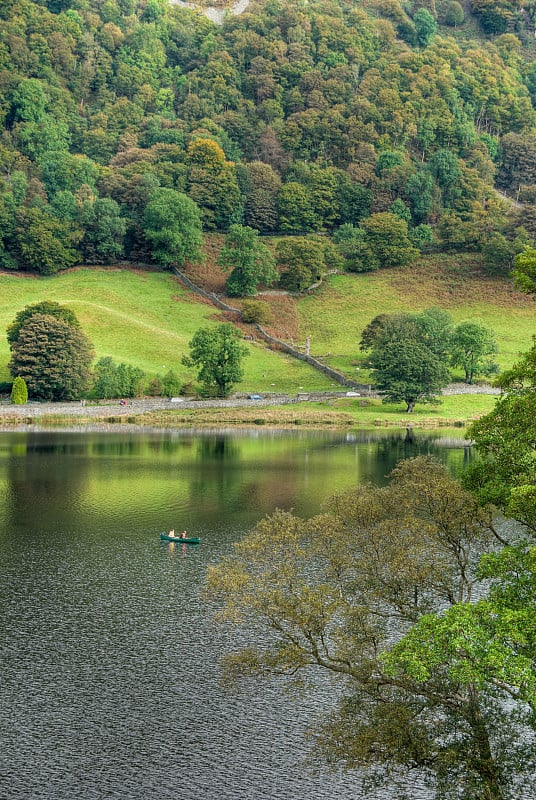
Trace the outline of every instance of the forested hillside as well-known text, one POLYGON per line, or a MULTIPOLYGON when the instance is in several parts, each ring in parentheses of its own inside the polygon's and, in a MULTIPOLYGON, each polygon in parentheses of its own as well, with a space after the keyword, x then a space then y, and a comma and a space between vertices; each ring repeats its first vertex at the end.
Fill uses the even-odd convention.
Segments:
MULTIPOLYGON (((111 263, 119 259, 172 263, 177 237, 196 235, 181 252, 185 263, 197 257, 198 208, 203 231, 225 231, 236 222, 266 233, 333 233, 338 253, 326 252, 325 268, 333 262, 358 272, 411 262, 421 250, 483 251, 488 271, 507 274, 516 252, 536 238, 536 67, 531 3, 503 0, 474 0, 465 8, 454 0, 401 3, 396 0, 285 2, 253 2, 245 13, 217 26, 200 13, 158 0, 4 0, 0 8, 0 266, 50 274, 78 263, 111 263), (170 205, 187 210, 188 223, 181 229, 160 211, 170 205), (496 188, 518 202, 502 198, 496 188), (169 238, 159 235, 169 226, 169 238)), ((289 267, 290 255, 282 253, 278 262, 289 267)))

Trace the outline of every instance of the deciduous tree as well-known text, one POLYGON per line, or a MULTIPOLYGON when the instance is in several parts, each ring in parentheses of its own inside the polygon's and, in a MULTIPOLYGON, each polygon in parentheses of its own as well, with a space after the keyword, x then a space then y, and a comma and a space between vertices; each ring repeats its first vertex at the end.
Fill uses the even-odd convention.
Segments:
POLYGON ((410 263, 420 254, 412 245, 408 235, 408 226, 406 222, 393 214, 388 212, 381 212, 370 216, 362 222, 362 226, 366 233, 365 242, 370 248, 381 267, 399 266, 410 263))
POLYGON ((122 217, 119 205, 112 198, 99 198, 85 202, 80 212, 79 221, 85 232, 80 245, 87 263, 106 264, 118 259, 123 255, 123 242, 126 231, 126 220, 122 217))
POLYGON ((407 406, 406 411, 412 413, 416 403, 436 403, 442 388, 447 385, 450 375, 448 366, 424 344, 416 338, 405 339, 388 341, 376 346, 369 357, 369 363, 374 372, 375 385, 383 396, 383 402, 405 402, 407 406))
POLYGON ((279 275, 275 266, 275 259, 267 246, 260 241, 258 232, 249 226, 237 225, 232 225, 226 237, 224 246, 218 255, 218 264, 231 273, 226 283, 227 292, 230 296, 241 297, 255 295, 259 282, 269 286, 278 279, 279 275))
POLYGON ((513 276, 516 287, 529 294, 536 294, 536 249, 527 245, 520 254, 515 256, 514 261, 514 265, 513 276))
POLYGON ((243 375, 242 360, 248 354, 248 350, 240 341, 241 333, 228 322, 215 327, 199 329, 194 335, 189 344, 190 350, 189 356, 183 356, 183 363, 189 367, 199 367, 197 377, 203 387, 204 393, 210 396, 224 397, 229 394, 234 384, 240 381, 243 375))
POLYGON ((18 215, 16 235, 17 239, 16 248, 20 265, 45 275, 50 275, 73 266, 81 258, 74 245, 80 237, 80 232, 76 232, 68 220, 60 220, 45 208, 37 207, 22 209, 18 215))
POLYGON ((390 797, 408 796, 396 790, 397 777, 407 791, 406 775, 416 773, 435 788, 437 799, 498 800, 517 797, 519 778, 533 780, 534 738, 524 698, 532 688, 529 678, 519 685, 524 693, 513 700, 500 681, 513 675, 513 688, 523 668, 522 652, 501 671, 493 659, 504 639, 496 647, 486 635, 506 622, 506 612, 487 628, 478 604, 467 630, 463 615, 477 593, 475 572, 481 552, 498 542, 490 516, 434 460, 423 457, 400 463, 385 489, 362 486, 329 500, 325 513, 306 521, 282 510, 261 521, 233 552, 208 572, 207 594, 220 605, 219 619, 240 627, 241 649, 223 660, 227 678, 304 675, 313 682, 317 673, 330 673, 340 686, 339 698, 316 731, 317 750, 330 761, 367 772, 375 784, 387 784, 390 797), (457 662, 450 653, 461 654, 457 662))
POLYGON ((466 435, 476 442, 476 447, 481 457, 468 471, 468 484, 483 502, 491 502, 509 516, 536 531, 536 338, 531 349, 511 369, 502 373, 496 381, 502 393, 493 410, 470 426, 466 435))
POLYGON ((457 325, 453 330, 450 341, 450 359, 452 365, 462 367, 465 374, 465 382, 471 384, 478 375, 483 374, 488 376, 497 372, 498 368, 490 358, 498 352, 498 347, 493 332, 479 321, 466 321, 457 325))
POLYGON ((276 258, 278 265, 284 268, 280 280, 281 286, 290 291, 300 292, 306 289, 313 283, 321 279, 326 271, 323 243, 318 239, 299 237, 288 240, 280 240, 276 247, 276 258))
POLYGON ((151 194, 149 202, 145 210, 143 225, 145 237, 151 242, 153 259, 167 267, 176 264, 182 268, 187 261, 196 262, 201 258, 202 237, 200 212, 195 202, 183 193, 170 189, 160 188, 151 194))

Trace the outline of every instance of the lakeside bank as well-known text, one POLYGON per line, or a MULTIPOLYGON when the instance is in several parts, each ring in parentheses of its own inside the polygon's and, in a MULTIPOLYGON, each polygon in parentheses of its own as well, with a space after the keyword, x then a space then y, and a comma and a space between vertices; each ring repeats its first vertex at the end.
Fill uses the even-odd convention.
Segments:
POLYGON ((15 405, 7 401, 0 401, 0 430, 62 427, 113 429, 122 426, 161 428, 226 427, 241 426, 293 427, 298 426, 328 428, 373 427, 379 426, 432 428, 443 427, 462 427, 491 410, 499 391, 491 386, 470 386, 463 384, 452 384, 444 390, 441 404, 434 406, 419 405, 414 413, 408 415, 400 405, 383 405, 379 396, 372 393, 364 396, 349 392, 328 392, 300 393, 293 396, 282 394, 264 395, 258 399, 237 395, 225 399, 159 398, 128 399, 123 406, 118 400, 96 402, 82 401, 58 403, 31 401, 23 405, 15 405))

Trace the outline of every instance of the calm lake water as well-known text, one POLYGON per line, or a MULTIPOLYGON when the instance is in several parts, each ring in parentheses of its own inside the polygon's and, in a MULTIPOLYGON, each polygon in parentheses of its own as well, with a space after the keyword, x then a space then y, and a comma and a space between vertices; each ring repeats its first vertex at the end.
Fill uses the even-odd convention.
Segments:
MULTIPOLYGON (((363 797, 358 776, 312 772, 304 763, 309 751, 304 732, 333 697, 330 684, 295 700, 275 685, 245 686, 232 693, 221 688, 218 659, 233 646, 226 633, 211 624, 211 611, 198 596, 208 564, 218 561, 255 521, 279 507, 305 515, 316 513, 329 494, 364 481, 381 482, 399 459, 421 453, 434 453, 456 473, 471 457, 470 447, 418 431, 413 438, 404 432, 341 434, 322 433, 226 432, 195 434, 177 431, 161 433, 0 433, 0 800, 58 800, 116 798, 123 800, 257 799, 348 800, 363 797), (161 543, 157 535, 173 526, 203 538, 199 547, 161 543)), ((417 785, 415 798, 428 797, 417 785)))

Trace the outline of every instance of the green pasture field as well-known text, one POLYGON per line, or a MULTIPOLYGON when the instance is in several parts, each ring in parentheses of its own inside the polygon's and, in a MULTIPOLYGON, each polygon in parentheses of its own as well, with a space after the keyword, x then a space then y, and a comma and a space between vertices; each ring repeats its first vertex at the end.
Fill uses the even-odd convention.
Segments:
MULTIPOLYGON (((369 378, 359 346, 362 329, 379 313, 414 312, 435 306, 448 310, 456 322, 468 319, 479 319, 494 331, 499 347, 497 361, 501 369, 510 367, 522 352, 526 352, 536 331, 536 307, 533 299, 513 290, 510 280, 484 277, 477 255, 431 256, 405 268, 382 270, 373 273, 332 275, 316 292, 296 300, 299 329, 297 344, 311 338, 311 353, 355 380, 367 384, 369 378)), ((180 358, 188 352, 188 343, 198 328, 224 321, 223 314, 186 291, 172 274, 156 270, 93 267, 74 269, 49 278, 0 272, 0 331, 5 329, 18 311, 28 304, 47 299, 56 301, 73 309, 95 346, 97 359, 107 355, 145 370, 148 379, 174 369, 184 383, 195 378, 194 372, 183 365, 180 358)), ((295 394, 301 391, 328 390, 335 386, 329 379, 307 365, 287 355, 268 350, 261 342, 245 340, 250 354, 244 361, 245 378, 235 389, 239 392, 271 392, 295 394)), ((0 380, 10 379, 7 367, 9 352, 6 338, 0 334, 0 380)), ((463 418, 480 412, 481 397, 463 396, 469 408, 458 416, 463 418)), ((383 418, 388 412, 388 407, 379 407, 383 418)), ((430 407, 418 406, 428 415, 430 407)), ((461 374, 453 374, 453 380, 461 380, 461 374)))
MULTIPOLYGON (((362 329, 377 315, 382 313, 417 312, 436 306, 449 312, 456 323, 467 320, 479 320, 494 332, 500 350, 495 359, 501 370, 508 368, 516 361, 519 355, 530 348, 532 336, 536 334, 536 304, 534 299, 514 290, 510 281, 505 278, 490 278, 482 274, 476 256, 457 254, 453 256, 437 255, 431 256, 405 268, 385 270, 362 274, 343 274, 330 276, 318 292, 301 299, 298 304, 300 343, 310 336, 312 356, 321 355, 328 364, 361 382, 367 383, 368 374, 364 366, 364 354, 358 350, 362 329)), ((453 375, 453 380, 462 379, 462 372, 453 375)))
MULTIPOLYGON (((349 413, 355 424, 366 427, 385 426, 403 427, 409 424, 427 428, 464 426, 492 410, 499 395, 479 394, 464 394, 443 396, 438 404, 417 404, 412 414, 405 413, 405 404, 383 404, 380 400, 365 398, 342 398, 326 402, 333 411, 349 413)), ((312 411, 312 403, 306 406, 312 411)))
MULTIPOLYGON (((149 379, 173 369, 183 381, 195 378, 195 373, 181 363, 182 356, 188 353, 188 343, 198 328, 224 321, 219 312, 206 303, 192 302, 192 297, 170 273, 123 269, 79 268, 47 278, 0 273, 0 331, 4 331, 19 310, 29 304, 44 300, 53 300, 73 309, 96 349, 96 359, 106 356, 142 368, 149 379)), ((250 353, 244 361, 245 377, 236 390, 291 392, 330 389, 330 383, 325 377, 304 363, 285 355, 274 352, 255 342, 246 342, 250 353)), ((9 350, 6 337, 0 334, 0 380, 8 380, 9 350)))

